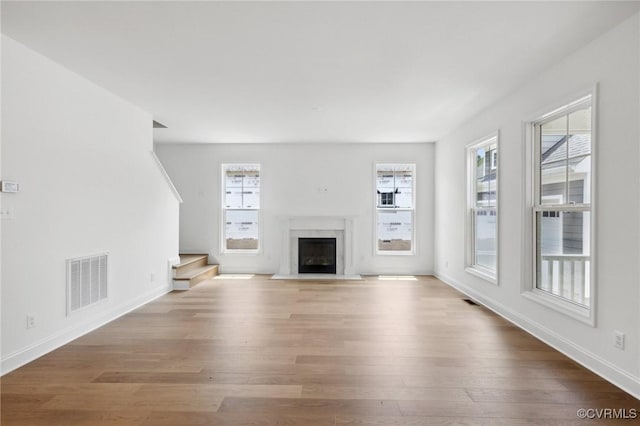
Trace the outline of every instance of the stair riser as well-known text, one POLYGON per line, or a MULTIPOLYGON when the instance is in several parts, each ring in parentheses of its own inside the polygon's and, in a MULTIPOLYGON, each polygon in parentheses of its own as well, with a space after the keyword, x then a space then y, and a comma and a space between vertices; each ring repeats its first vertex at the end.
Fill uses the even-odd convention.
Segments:
POLYGON ((216 270, 211 270, 207 272, 202 274, 201 274, 196 277, 192 278, 189 282, 190 287, 192 287, 198 283, 213 277, 216 275, 216 270))
POLYGON ((202 273, 194 277, 189 280, 173 280, 173 290, 187 290, 195 285, 200 282, 208 279, 218 275, 218 270, 217 266, 210 270, 202 273))

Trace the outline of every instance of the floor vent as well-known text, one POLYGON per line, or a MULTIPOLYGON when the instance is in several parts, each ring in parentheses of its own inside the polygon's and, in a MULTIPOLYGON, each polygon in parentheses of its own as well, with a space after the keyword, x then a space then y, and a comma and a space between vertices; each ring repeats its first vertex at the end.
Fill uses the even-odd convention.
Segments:
POLYGON ((71 259, 66 260, 67 268, 67 314, 68 314, 96 303, 107 298, 107 286, 108 254, 102 254, 94 256, 71 259))
POLYGON ((477 303, 470 299, 461 299, 465 302, 470 305, 477 306, 477 303))

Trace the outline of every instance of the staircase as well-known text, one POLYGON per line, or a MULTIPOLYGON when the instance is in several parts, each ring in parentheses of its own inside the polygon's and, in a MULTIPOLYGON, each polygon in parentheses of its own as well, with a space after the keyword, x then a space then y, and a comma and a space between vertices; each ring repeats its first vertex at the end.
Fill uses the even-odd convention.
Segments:
POLYGON ((218 274, 218 265, 208 265, 208 254, 180 254, 180 263, 172 266, 173 270, 173 290, 187 290, 202 281, 212 277, 218 274))

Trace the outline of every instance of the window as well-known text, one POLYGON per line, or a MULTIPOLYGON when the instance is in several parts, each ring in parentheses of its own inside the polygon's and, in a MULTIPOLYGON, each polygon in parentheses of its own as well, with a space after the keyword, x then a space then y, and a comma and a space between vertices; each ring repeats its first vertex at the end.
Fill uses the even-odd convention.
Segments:
POLYGON ((593 117, 592 94, 550 113, 532 123, 534 184, 532 194, 533 283, 532 288, 535 293, 549 296, 574 312, 582 312, 583 316, 590 317, 593 290, 592 257, 593 236, 592 227, 592 182, 593 178, 592 163, 592 123, 593 117))
POLYGON ((260 164, 223 164, 222 169, 223 177, 222 181, 223 187, 223 207, 222 211, 223 223, 223 252, 245 252, 250 253, 259 251, 260 244, 260 164))
POLYGON ((376 164, 376 171, 376 237, 376 254, 411 254, 415 253, 414 234, 414 204, 415 182, 415 164, 376 164))
POLYGON ((497 134, 473 143, 467 146, 467 208, 467 271, 493 282, 497 282, 498 236, 498 138, 497 134))

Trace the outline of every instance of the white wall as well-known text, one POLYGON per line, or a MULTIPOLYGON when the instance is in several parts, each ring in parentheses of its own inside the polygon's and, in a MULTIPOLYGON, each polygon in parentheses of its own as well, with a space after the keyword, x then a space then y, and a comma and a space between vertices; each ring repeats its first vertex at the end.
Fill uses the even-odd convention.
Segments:
POLYGON ((184 200, 181 206, 180 229, 180 250, 210 253, 220 263, 222 272, 276 273, 281 260, 283 232, 279 220, 282 216, 354 216, 354 271, 362 274, 395 273, 419 274, 432 272, 433 246, 433 144, 220 144, 198 145, 157 144, 156 151, 184 200), (417 166, 417 184, 416 256, 374 256, 374 165, 375 161, 394 162, 415 162, 417 166), (220 254, 221 164, 227 162, 256 162, 261 163, 263 231, 263 252, 257 255, 220 254), (318 188, 327 188, 327 192, 318 192, 318 188))
POLYGON ((436 148, 436 248, 435 269, 438 276, 468 293, 596 371, 640 396, 639 362, 640 357, 639 284, 639 226, 640 209, 638 196, 640 173, 638 162, 640 158, 638 119, 639 113, 639 19, 636 15, 565 59, 516 92, 468 122, 451 135, 438 142, 436 148), (592 87, 597 82, 599 86, 597 105, 597 215, 597 324, 594 328, 526 299, 521 294, 523 237, 523 121, 529 120, 579 91, 592 87), (465 145, 496 130, 500 132, 500 234, 499 287, 464 272, 465 171, 465 145), (624 351, 613 347, 613 329, 626 332, 627 344, 624 351))
POLYGON ((152 117, 145 112, 8 38, 2 37, 2 178, 18 180, 21 191, 16 194, 2 194, 2 205, 13 210, 14 218, 3 221, 2 252, 2 369, 4 373, 169 290, 168 260, 178 254, 178 203, 150 154, 152 147, 152 117), (67 317, 65 299, 65 258, 110 252, 108 302, 67 317), (26 314, 36 314, 36 328, 26 329, 26 314))

